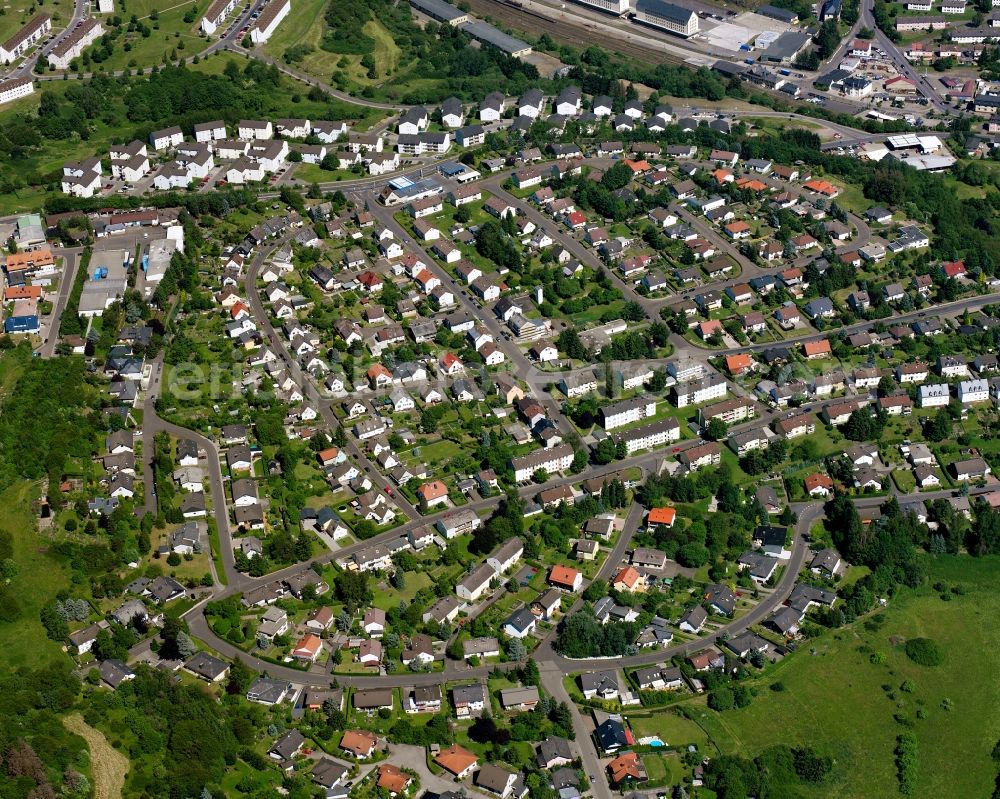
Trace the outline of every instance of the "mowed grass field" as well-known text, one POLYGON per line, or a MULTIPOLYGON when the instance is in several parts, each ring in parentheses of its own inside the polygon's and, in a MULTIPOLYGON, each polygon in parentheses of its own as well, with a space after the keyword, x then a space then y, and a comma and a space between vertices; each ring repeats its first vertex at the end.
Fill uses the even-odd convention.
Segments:
POLYGON ((758 685, 758 695, 749 707, 720 714, 708 710, 700 699, 688 703, 696 720, 722 752, 752 757, 773 744, 810 745, 836 759, 833 774, 817 787, 802 787, 802 796, 866 799, 899 795, 893 752, 897 735, 907 728, 893 717, 912 723, 918 742, 918 784, 913 796, 961 799, 990 796, 998 768, 989 755, 1000 737, 1000 630, 995 620, 1000 612, 1000 597, 996 589, 1000 558, 947 557, 928 561, 929 583, 916 590, 903 590, 888 606, 865 620, 804 644, 798 652, 767 672, 758 685), (945 652, 945 662, 939 667, 922 667, 907 658, 901 643, 914 636, 934 639, 945 652), (939 581, 964 587, 965 593, 944 601, 932 586, 939 581), (885 654, 885 663, 872 663, 872 651, 885 654), (767 686, 780 680, 786 690, 770 691, 767 686), (899 689, 905 680, 913 683, 912 693, 899 689))

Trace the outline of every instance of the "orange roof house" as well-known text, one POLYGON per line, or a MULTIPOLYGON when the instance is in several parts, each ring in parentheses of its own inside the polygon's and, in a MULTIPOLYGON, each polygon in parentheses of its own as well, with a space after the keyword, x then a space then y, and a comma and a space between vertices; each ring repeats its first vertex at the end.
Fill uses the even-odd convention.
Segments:
POLYGON ((712 172, 712 176, 718 184, 722 184, 726 182, 732 182, 734 179, 734 175, 732 171, 728 169, 720 168, 712 172))
MULTIPOLYGON (((414 275, 414 279, 425 287, 437 278, 427 268, 422 269, 414 275)), ((440 283, 439 279, 437 283, 440 283)))
POLYGON ((644 766, 638 755, 633 752, 626 752, 608 763, 607 768, 611 780, 615 785, 619 785, 626 781, 646 781, 648 777, 644 766))
POLYGON ((817 179, 804 183, 804 188, 812 192, 822 194, 828 197, 836 197, 839 193, 839 189, 828 181, 817 179))
POLYGON ((807 359, 823 358, 831 355, 832 352, 830 342, 826 338, 818 341, 805 342, 803 346, 803 353, 807 359))
POLYGON ((612 580, 612 587, 620 591, 637 592, 646 590, 646 583, 642 575, 638 570, 631 566, 627 566, 619 571, 612 580))
POLYGON ((726 232, 731 238, 735 239, 749 237, 751 228, 749 224, 743 220, 738 220, 728 224, 724 228, 726 232))
POLYGON ((13 301, 25 299, 40 300, 42 295, 42 288, 39 286, 10 286, 5 289, 4 296, 5 301, 13 301))
POLYGON ((441 480, 434 480, 423 484, 417 488, 417 493, 422 503, 428 507, 446 501, 449 493, 447 487, 441 480))
POLYGON ((811 495, 815 494, 825 494, 831 492, 834 484, 832 479, 827 475, 819 473, 815 473, 807 476, 804 481, 805 491, 811 495))
POLYGON ((230 311, 231 317, 234 319, 238 319, 243 316, 250 315, 250 311, 247 305, 241 301, 237 301, 231 306, 230 311))
POLYGON ((317 457, 320 463, 324 466, 334 462, 339 456, 339 448, 335 447, 331 447, 317 452, 317 457))
POLYGON ((572 591, 576 591, 581 587, 582 581, 582 573, 573 568, 561 565, 556 565, 552 567, 548 576, 548 582, 557 587, 572 591))
POLYGON ((390 795, 394 795, 404 792, 410 783, 412 778, 394 765, 386 763, 382 764, 378 767, 378 774, 377 787, 388 791, 390 795))
POLYGON ((366 730, 346 730, 341 739, 340 748, 360 758, 370 757, 377 744, 377 738, 375 734, 366 730))
POLYGON ((5 268, 8 273, 15 271, 19 271, 34 267, 36 268, 47 266, 54 264, 54 258, 50 249, 45 247, 35 250, 13 253, 6 256, 5 263, 5 268))
POLYGON ((374 387, 380 383, 392 381, 392 372, 381 363, 374 363, 367 371, 367 377, 370 384, 374 387))
POLYGON ((699 324, 698 329, 699 336, 703 339, 707 339, 716 333, 723 334, 724 328, 721 321, 717 319, 711 319, 702 322, 699 324))
POLYGON ((434 758, 434 762, 459 779, 466 777, 478 766, 478 757, 457 744, 453 745, 442 751, 434 758))
POLYGON ((367 270, 358 275, 357 281, 368 291, 373 292, 381 290, 383 283, 382 277, 376 273, 369 270, 367 270))
POLYGON ((949 278, 953 278, 966 273, 966 269, 963 260, 948 262, 942 263, 941 268, 944 275, 949 278))
POLYGON ((633 174, 638 174, 651 170, 651 165, 645 160, 633 160, 627 159, 623 162, 632 170, 633 174))
POLYGON ((450 374, 463 368, 462 362, 456 355, 451 352, 446 352, 444 356, 440 359, 440 363, 442 370, 445 374, 450 374))
POLYGON ((780 276, 783 282, 787 285, 796 285, 802 283, 804 277, 804 273, 800 267, 792 267, 782 272, 780 276))
POLYGON ((307 634, 299 641, 291 652, 291 656, 296 659, 315 661, 321 652, 323 647, 322 640, 317 636, 313 634, 307 634))
POLYGON ((676 520, 676 509, 672 507, 663 507, 661 508, 653 508, 648 512, 647 522, 649 526, 663 526, 671 528, 676 520))
POLYGON ((726 368, 729 373, 734 376, 742 374, 753 368, 753 361, 751 357, 748 353, 740 353, 726 356, 725 362, 726 368))
POLYGON ((736 181, 736 186, 741 189, 759 192, 767 190, 769 186, 756 178, 743 177, 736 181))

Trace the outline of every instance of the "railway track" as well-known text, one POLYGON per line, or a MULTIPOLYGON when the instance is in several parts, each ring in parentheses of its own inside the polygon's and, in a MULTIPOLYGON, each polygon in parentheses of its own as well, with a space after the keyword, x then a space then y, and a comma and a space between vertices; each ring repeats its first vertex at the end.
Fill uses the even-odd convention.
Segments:
POLYGON ((555 41, 583 49, 595 44, 624 56, 652 64, 684 64, 683 59, 665 51, 616 38, 611 40, 593 29, 586 23, 575 24, 552 20, 545 16, 519 5, 516 0, 469 0, 470 9, 481 18, 487 16, 516 31, 529 32, 535 36, 546 32, 555 41))

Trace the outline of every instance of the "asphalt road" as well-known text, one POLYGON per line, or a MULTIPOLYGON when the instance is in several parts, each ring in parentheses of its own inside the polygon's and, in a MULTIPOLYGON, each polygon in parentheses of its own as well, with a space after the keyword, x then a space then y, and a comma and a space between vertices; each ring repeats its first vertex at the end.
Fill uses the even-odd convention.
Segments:
MULTIPOLYGON (((668 660, 677 655, 684 656, 719 641, 724 636, 733 636, 761 622, 784 602, 794 585, 807 553, 805 537, 812 525, 822 514, 822 505, 817 502, 801 507, 790 560, 779 584, 745 615, 702 637, 671 647, 644 652, 630 657, 614 658, 569 659, 555 653, 550 644, 552 634, 533 655, 541 669, 564 674, 596 668, 631 668, 668 660)), ((209 627, 199 605, 185 615, 193 634, 228 658, 239 657, 252 668, 265 672, 274 677, 309 686, 326 686, 332 677, 326 670, 318 667, 306 672, 260 660, 216 636, 209 627)), ((453 666, 450 673, 404 673, 364 677, 352 675, 336 675, 339 683, 356 687, 399 687, 441 684, 449 679, 486 678, 494 665, 459 670, 453 666)), ((623 533, 619 541, 623 553, 632 537, 623 533)), ((607 561, 609 570, 618 564, 613 555, 607 561)))
POLYGON ((80 263, 82 250, 78 248, 67 248, 58 252, 64 257, 64 266, 56 298, 53 304, 53 310, 49 317, 49 326, 47 332, 47 337, 43 342, 40 349, 42 357, 48 358, 53 356, 59 340, 59 326, 62 314, 66 306, 76 278, 76 272, 80 263))
MULTIPOLYGON (((153 443, 155 435, 160 432, 166 432, 179 439, 184 438, 195 440, 204 456, 199 458, 199 464, 204 470, 209 481, 212 509, 218 530, 221 550, 220 555, 226 575, 230 578, 236 574, 232 540, 232 532, 227 509, 225 486, 222 475, 218 447, 213 440, 196 431, 173 424, 159 417, 155 409, 155 395, 160 392, 162 375, 162 360, 154 362, 143 418, 143 431, 146 484, 151 486, 153 443)), ((148 506, 150 497, 147 493, 146 500, 148 506)), ((214 571, 214 558, 211 563, 214 571)))

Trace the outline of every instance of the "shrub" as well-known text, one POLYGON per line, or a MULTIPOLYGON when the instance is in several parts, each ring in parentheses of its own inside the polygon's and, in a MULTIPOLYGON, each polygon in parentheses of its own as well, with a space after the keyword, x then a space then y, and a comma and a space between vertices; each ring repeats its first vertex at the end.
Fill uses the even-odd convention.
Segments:
POLYGON ((925 638, 915 638, 907 641, 905 645, 905 652, 909 658, 920 665, 931 667, 940 665, 943 661, 944 657, 943 653, 938 645, 933 640, 925 638))

